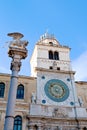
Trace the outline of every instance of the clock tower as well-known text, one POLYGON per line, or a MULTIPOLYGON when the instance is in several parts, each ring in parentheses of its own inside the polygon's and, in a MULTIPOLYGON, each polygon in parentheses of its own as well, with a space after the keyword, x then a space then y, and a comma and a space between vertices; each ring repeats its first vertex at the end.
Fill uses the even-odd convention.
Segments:
POLYGON ((48 105, 53 105, 69 107, 73 107, 74 105, 78 106, 78 102, 75 85, 74 82, 74 76, 75 72, 73 71, 71 67, 70 54, 70 48, 67 46, 62 46, 56 39, 53 35, 50 35, 47 33, 40 37, 40 39, 35 46, 34 51, 32 55, 30 63, 31 63, 31 76, 36 77, 37 77, 37 87, 36 98, 36 102, 37 104, 48 105))

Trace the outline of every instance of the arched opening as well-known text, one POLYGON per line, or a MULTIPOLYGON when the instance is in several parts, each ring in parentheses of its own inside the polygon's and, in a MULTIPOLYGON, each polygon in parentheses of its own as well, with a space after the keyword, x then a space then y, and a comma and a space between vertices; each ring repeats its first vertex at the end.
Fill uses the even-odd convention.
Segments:
POLYGON ((12 130, 22 130, 22 117, 20 116, 16 116, 14 119, 14 129, 12 130))
POLYGON ((34 127, 34 130, 38 130, 38 126, 36 124, 34 127))
POLYGON ((55 60, 59 60, 59 53, 55 51, 54 54, 54 58, 55 60))
POLYGON ((24 87, 21 83, 17 88, 17 93, 16 98, 19 99, 24 99, 24 87))
POLYGON ((53 52, 51 51, 49 51, 49 59, 53 59, 53 52))
POLYGON ((3 98, 4 97, 5 85, 2 81, 0 84, 0 98, 3 98))

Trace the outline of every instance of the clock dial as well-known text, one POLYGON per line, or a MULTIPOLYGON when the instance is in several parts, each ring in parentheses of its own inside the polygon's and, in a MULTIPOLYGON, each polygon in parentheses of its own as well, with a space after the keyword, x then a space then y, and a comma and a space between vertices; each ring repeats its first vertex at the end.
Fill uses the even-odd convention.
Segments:
POLYGON ((51 79, 53 80, 49 80, 46 84, 44 88, 46 95, 52 100, 57 102, 61 102, 67 99, 69 95, 69 91, 68 87, 63 81, 55 79, 51 79))
POLYGON ((63 87, 58 85, 59 84, 54 84, 50 86, 49 89, 50 92, 54 97, 59 98, 63 96, 64 95, 64 91, 63 87))

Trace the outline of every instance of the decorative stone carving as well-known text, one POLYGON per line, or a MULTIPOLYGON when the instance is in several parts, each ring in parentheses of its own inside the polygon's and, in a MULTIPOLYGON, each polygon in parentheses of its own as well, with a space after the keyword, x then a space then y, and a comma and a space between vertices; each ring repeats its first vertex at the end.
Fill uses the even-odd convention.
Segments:
POLYGON ((53 116, 55 117, 64 118, 68 117, 68 115, 66 111, 62 108, 55 108, 53 112, 53 116))
POLYGON ((25 119, 26 119, 27 112, 22 112, 24 120, 25 119))
POLYGON ((23 49, 27 46, 28 42, 24 40, 23 41, 19 40, 15 40, 10 42, 10 47, 17 47, 23 49))
POLYGON ((55 69, 56 71, 57 67, 57 62, 55 60, 53 63, 53 69, 55 69))
POLYGON ((20 60, 19 62, 16 62, 12 61, 11 64, 11 70, 21 71, 20 70, 21 64, 20 60))
POLYGON ((43 128, 41 126, 37 126, 37 130, 41 130, 43 128))
POLYGON ((51 127, 47 126, 49 127, 44 127, 43 130, 51 130, 51 127))
POLYGON ((13 41, 10 41, 10 45, 8 46, 13 47, 15 47, 23 49, 25 49, 28 43, 28 41, 24 40, 20 40, 23 36, 23 34, 19 33, 15 32, 17 33, 9 33, 8 36, 13 37, 13 41))
POLYGON ((78 97, 78 101, 80 106, 83 106, 83 101, 81 97, 78 97))
POLYGON ((33 126, 29 126, 29 129, 27 130, 33 130, 33 126))
POLYGON ((62 130, 62 127, 57 126, 55 129, 56 130, 62 130))
POLYGON ((34 93, 32 93, 31 100, 31 101, 34 105, 36 102, 36 94, 34 93))

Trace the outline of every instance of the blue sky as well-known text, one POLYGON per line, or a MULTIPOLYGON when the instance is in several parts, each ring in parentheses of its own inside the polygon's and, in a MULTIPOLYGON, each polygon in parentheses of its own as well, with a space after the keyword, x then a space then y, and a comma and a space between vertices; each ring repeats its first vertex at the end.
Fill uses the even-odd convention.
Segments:
POLYGON ((0 73, 4 72, 5 73, 10 73, 10 64, 11 60, 8 56, 7 51, 8 53, 8 46, 7 42, 13 39, 7 36, 7 33, 14 32, 20 32, 24 34, 24 39, 29 41, 29 44, 27 48, 28 50, 28 57, 24 60, 23 60, 21 69, 20 74, 25 75, 30 75, 30 66, 29 61, 35 44, 39 39, 40 36, 46 32, 47 29, 50 34, 54 34, 57 40, 63 45, 67 45, 71 48, 71 56, 70 54, 73 69, 77 72, 75 76, 76 81, 77 80, 83 80, 87 81, 87 74, 86 72, 87 64, 87 17, 87 0, 1 0, 0 3, 0 73))

